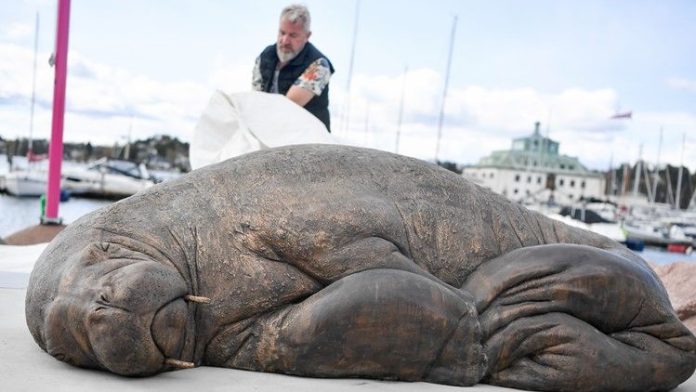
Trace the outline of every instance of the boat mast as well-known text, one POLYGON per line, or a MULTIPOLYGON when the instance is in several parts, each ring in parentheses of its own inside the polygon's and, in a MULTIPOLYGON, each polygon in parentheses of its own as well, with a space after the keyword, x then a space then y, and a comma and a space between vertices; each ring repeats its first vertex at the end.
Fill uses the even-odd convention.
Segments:
POLYGON ((38 45, 39 25, 39 14, 37 11, 35 21, 35 33, 34 52, 33 67, 32 88, 32 92, 30 110, 30 116, 29 137, 27 154, 27 158, 31 160, 33 153, 33 122, 34 118, 35 98, 36 82, 37 60, 38 45))
POLYGON ((684 152, 685 142, 685 133, 683 133, 683 138, 681 155, 681 159, 680 166, 678 172, 678 176, 676 193, 675 200, 675 205, 677 209, 680 209, 680 201, 682 181, 683 169, 684 152))
POLYGON ((453 21, 450 39, 448 59, 445 77, 445 81, 443 90, 442 99, 439 117, 438 122, 438 132, 436 145, 435 158, 436 163, 439 157, 440 144, 442 132, 442 128, 444 117, 444 112, 445 106, 448 87, 451 63, 454 41, 456 29, 457 21, 457 17, 455 14, 453 21))
POLYGON ((348 73, 347 79, 346 88, 345 108, 343 114, 343 131, 347 133, 349 128, 350 120, 351 89, 352 81, 352 77, 355 53, 356 44, 358 28, 359 16, 359 12, 360 0, 356 0, 355 13, 354 27, 351 51, 348 73))
POLYGON ((610 182, 611 182, 609 191, 609 195, 612 196, 616 196, 616 173, 613 167, 613 150, 610 154, 609 171, 610 169, 610 182))
POLYGON ((633 191, 633 198, 637 198, 638 194, 640 178, 641 173, 642 169, 642 154, 643 146, 644 145, 640 144, 639 149, 639 155, 634 178, 633 191))
POLYGON ((365 111, 364 132, 364 141, 363 146, 368 147, 369 128, 370 108, 370 101, 366 99, 365 111))
POLYGON ((661 148, 663 137, 663 129, 664 128, 660 127, 660 134, 658 146, 657 162, 655 168, 653 185, 652 190, 652 203, 654 204, 656 201, 656 197, 657 187, 659 180, 659 166, 660 162, 661 148))
POLYGON ((404 73, 402 79, 402 88, 399 107, 398 116, 397 130, 396 134, 395 149, 394 151, 397 155, 399 152, 400 134, 402 123, 404 103, 405 90, 406 86, 406 79, 408 70, 408 66, 405 66, 404 73))
POLYGON ((642 174, 644 177, 646 183, 646 187, 647 197, 649 202, 653 200, 654 198, 652 194, 652 186, 650 180, 650 175, 648 171, 647 165, 643 165, 642 168, 643 173, 642 174))
POLYGON ((622 163, 622 183, 621 194, 622 200, 627 192, 627 191, 629 179, 629 164, 625 163, 622 163))
POLYGON ((52 131, 49 152, 49 168, 46 198, 46 211, 45 216, 41 218, 43 224, 61 224, 62 220, 58 215, 60 196, 61 169, 63 150, 63 134, 67 72, 68 40, 69 32, 70 0, 58 0, 58 15, 55 54, 55 76, 52 117, 52 131))
POLYGON ((671 178, 670 174, 669 165, 666 165, 665 171, 666 175, 666 194, 667 192, 665 203, 669 203, 672 207, 674 205, 675 199, 674 201, 673 187, 671 182, 671 178))

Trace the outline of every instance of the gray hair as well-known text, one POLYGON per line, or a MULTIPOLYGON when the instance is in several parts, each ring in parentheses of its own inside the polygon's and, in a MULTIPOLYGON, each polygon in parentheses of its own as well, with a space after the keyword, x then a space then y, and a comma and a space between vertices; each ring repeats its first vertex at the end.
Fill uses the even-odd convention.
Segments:
POLYGON ((309 11, 305 5, 299 4, 293 4, 284 8, 281 13, 280 18, 281 20, 285 19, 292 23, 301 23, 305 31, 306 32, 310 32, 311 17, 309 11))

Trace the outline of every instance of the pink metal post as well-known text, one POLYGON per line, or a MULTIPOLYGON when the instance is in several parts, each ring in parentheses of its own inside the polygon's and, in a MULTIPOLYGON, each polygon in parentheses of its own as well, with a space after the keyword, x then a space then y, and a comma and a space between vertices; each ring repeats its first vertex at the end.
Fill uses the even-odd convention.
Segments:
POLYGON ((68 41, 69 30, 70 0, 58 0, 58 10, 57 31, 55 53, 55 74, 51 141, 49 151, 49 169, 46 199, 46 209, 45 216, 41 218, 43 223, 62 223, 58 215, 60 197, 61 170, 63 150, 63 131, 66 89, 67 73, 68 41))

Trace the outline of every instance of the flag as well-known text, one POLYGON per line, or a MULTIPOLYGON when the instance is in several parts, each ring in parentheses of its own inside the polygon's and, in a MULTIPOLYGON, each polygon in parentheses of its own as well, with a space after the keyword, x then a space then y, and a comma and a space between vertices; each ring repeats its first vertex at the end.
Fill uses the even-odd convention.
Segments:
POLYGON ((632 119, 632 111, 628 111, 626 112, 618 112, 609 118, 612 119, 632 119))

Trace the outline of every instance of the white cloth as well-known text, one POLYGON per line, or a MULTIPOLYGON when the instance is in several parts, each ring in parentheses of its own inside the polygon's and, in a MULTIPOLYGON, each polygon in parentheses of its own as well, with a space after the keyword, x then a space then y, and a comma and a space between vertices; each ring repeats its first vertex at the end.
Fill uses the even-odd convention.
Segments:
POLYGON ((218 90, 214 93, 196 125, 190 151, 191 169, 195 169, 254 151, 287 145, 319 143, 324 144, 338 144, 336 140, 319 120, 306 110, 282 95, 254 91, 230 94, 226 94, 218 90))

